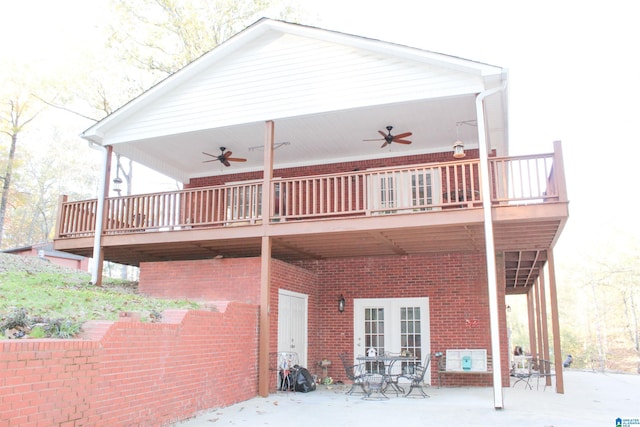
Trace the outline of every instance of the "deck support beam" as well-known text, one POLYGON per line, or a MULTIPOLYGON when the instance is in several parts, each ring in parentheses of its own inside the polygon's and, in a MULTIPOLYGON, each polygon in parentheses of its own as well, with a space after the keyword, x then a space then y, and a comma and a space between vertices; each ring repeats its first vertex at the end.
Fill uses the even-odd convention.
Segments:
POLYGON ((113 147, 110 145, 106 147, 99 146, 103 153, 102 174, 98 196, 94 239, 93 253, 92 257, 94 261, 91 273, 91 283, 97 286, 102 286, 102 280, 104 257, 104 250, 102 246, 102 237, 104 228, 106 221, 106 215, 107 209, 105 201, 109 194, 110 178, 111 163, 113 147))
POLYGON ((556 392, 560 394, 564 394, 563 365, 560 335, 559 316, 556 282, 555 271, 555 262, 553 253, 553 249, 548 249, 548 256, 549 284, 552 329, 553 339, 554 359, 556 378, 556 392))
POLYGON ((530 287, 526 294, 527 302, 528 325, 529 335, 529 352, 532 354, 537 354, 537 330, 536 326, 535 305, 534 303, 536 287, 534 286, 530 287))
POLYGON ((271 194, 271 184, 273 173, 274 121, 266 121, 265 129, 264 169, 262 199, 262 225, 263 229, 261 247, 261 271, 260 292, 259 337, 258 374, 258 392, 261 397, 267 397, 269 393, 269 382, 270 378, 269 363, 270 337, 270 306, 272 249, 272 238, 268 234, 268 230, 271 214, 273 210, 271 194))

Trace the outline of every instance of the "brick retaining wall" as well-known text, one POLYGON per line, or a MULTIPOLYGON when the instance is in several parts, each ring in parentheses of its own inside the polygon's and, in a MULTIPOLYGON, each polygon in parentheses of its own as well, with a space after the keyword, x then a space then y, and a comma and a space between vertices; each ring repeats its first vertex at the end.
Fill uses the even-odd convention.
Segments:
POLYGON ((85 325, 84 339, 66 340, 0 340, 0 427, 59 426, 161 426, 189 418, 201 411, 246 400, 257 395, 258 306, 231 302, 223 312, 173 310, 164 311, 161 323, 146 323, 128 319, 117 322, 90 322, 85 325))

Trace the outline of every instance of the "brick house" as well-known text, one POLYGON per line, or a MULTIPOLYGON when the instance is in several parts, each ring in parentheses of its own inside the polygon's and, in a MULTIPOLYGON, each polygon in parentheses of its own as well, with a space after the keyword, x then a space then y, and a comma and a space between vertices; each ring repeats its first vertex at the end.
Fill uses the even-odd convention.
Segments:
MULTIPOLYGON (((374 346, 379 353, 409 351, 421 360, 430 354, 455 349, 480 349, 492 358, 493 370, 487 375, 450 375, 448 385, 494 385, 494 407, 502 408, 502 387, 509 385, 509 354, 505 308, 505 294, 523 294, 531 301, 532 349, 541 355, 549 355, 548 332, 536 323, 551 309, 558 392, 563 392, 552 252, 569 214, 560 142, 548 153, 509 157, 507 71, 501 67, 327 30, 262 19, 141 95, 83 133, 83 137, 104 152, 103 196, 93 200, 72 201, 61 197, 55 248, 66 252, 140 267, 140 291, 153 295, 216 301, 238 301, 260 305, 258 391, 263 397, 275 388, 273 353, 295 350, 302 365, 318 373, 317 361, 333 360, 329 373, 334 379, 347 380, 339 364, 340 352, 355 358, 374 346), (183 182, 183 190, 121 197, 109 196, 111 162, 114 152, 183 182), (547 268, 550 302, 541 304, 547 268)), ((438 376, 433 366, 425 381, 432 383, 438 376)), ((97 283, 101 274, 99 261, 93 276, 97 283)))
POLYGON ((0 252, 22 256, 35 257, 49 261, 59 266, 81 270, 86 272, 89 268, 89 259, 86 257, 80 256, 65 252, 53 250, 53 243, 48 242, 46 243, 39 243, 32 245, 11 248, 0 251, 0 252))

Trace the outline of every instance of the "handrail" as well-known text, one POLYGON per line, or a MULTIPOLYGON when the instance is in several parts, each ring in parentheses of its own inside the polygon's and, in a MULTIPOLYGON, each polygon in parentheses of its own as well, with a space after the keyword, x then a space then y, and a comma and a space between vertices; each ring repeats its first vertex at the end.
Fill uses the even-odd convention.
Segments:
POLYGON ((536 203, 559 200, 558 184, 553 173, 554 162, 554 153, 549 154, 517 156, 489 159, 492 180, 491 199, 493 204, 511 204, 536 203))
MULTIPOLYGON (((352 217, 481 207, 483 196, 479 183, 479 159, 363 170, 334 174, 272 179, 270 190, 274 201, 269 217, 270 222, 337 217, 352 217)), ((183 230, 195 227, 210 227, 255 224, 262 221, 262 180, 237 184, 214 186, 147 194, 107 198, 104 234, 118 234, 145 231, 160 231, 183 230)), ((490 196, 493 205, 543 203, 561 201, 565 182, 558 182, 558 156, 551 154, 489 158, 489 165, 491 180, 490 196)), ((57 236, 61 238, 91 236, 95 230, 97 200, 69 202, 65 199, 60 204, 57 236)))

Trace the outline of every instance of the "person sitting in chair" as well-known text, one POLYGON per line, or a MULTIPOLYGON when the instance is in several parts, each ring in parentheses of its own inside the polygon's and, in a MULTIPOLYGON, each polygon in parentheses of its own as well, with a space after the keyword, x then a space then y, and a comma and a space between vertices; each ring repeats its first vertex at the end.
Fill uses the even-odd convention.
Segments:
POLYGON ((514 350, 514 356, 522 356, 524 354, 521 346, 516 346, 514 350))
POLYGON ((563 363, 563 367, 566 368, 570 367, 571 364, 573 360, 572 355, 568 354, 564 362, 563 363))

